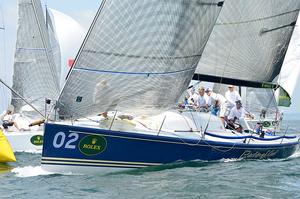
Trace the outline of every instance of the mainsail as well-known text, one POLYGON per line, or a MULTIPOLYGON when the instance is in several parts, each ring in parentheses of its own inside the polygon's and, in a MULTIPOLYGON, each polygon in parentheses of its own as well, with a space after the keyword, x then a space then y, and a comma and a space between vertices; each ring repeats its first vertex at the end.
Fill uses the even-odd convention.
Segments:
POLYGON ((216 24, 213 30, 198 66, 194 78, 197 79, 222 83, 234 84, 246 86, 262 87, 269 86, 261 82, 271 82, 279 74, 296 21, 299 12, 300 4, 300 0, 253 0, 249 1, 241 0, 226 0, 216 24), (259 82, 258 84, 253 84, 259 82))
POLYGON ((167 109, 173 106, 188 85, 197 66, 203 50, 223 3, 216 0, 180 0, 176 1, 168 0, 137 1, 133 0, 113 0, 107 1, 103 0, 90 29, 80 50, 58 101, 60 113, 73 118, 97 114, 104 111, 113 110, 149 114, 167 109))
MULTIPOLYGON (((55 65, 44 18, 41 4, 39 0, 19 0, 19 14, 16 46, 14 67, 13 84, 13 89, 33 104, 38 110, 42 111, 44 107, 44 101, 45 97, 53 99, 57 97, 59 88, 57 78, 55 65)), ((13 96, 12 103, 15 107, 18 112, 25 103, 14 95, 13 96)))

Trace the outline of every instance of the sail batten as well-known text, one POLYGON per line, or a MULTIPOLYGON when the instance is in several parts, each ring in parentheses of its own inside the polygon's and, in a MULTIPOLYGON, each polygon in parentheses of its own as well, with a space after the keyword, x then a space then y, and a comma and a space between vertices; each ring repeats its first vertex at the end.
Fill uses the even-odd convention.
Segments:
POLYGON ((222 3, 216 0, 180 0, 176 1, 166 0, 139 1, 127 0, 113 0, 109 1, 103 1, 98 11, 79 53, 76 58, 72 69, 58 101, 60 112, 75 118, 84 115, 91 115, 110 110, 118 110, 133 113, 142 113, 149 114, 167 109, 173 106, 182 93, 188 86, 217 17, 222 3))
POLYGON ((222 22, 223 23, 217 22, 216 25, 232 25, 236 24, 234 25, 249 23, 261 21, 274 18, 277 17, 278 17, 292 13, 296 13, 299 12, 299 9, 296 9, 294 10, 282 13, 276 15, 268 16, 260 18, 256 18, 251 20, 240 21, 236 22, 230 22, 228 23, 222 22))

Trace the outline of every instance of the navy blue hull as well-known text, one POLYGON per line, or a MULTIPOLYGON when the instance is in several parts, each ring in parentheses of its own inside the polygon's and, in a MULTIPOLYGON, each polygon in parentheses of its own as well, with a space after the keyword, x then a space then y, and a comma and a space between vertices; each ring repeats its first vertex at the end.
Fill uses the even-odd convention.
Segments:
POLYGON ((212 141, 184 139, 134 133, 130 133, 82 127, 53 124, 45 124, 44 141, 42 159, 42 165, 61 165, 80 166, 103 167, 134 168, 164 164, 179 161, 202 160, 217 160, 225 158, 263 159, 286 158, 292 155, 299 147, 298 142, 285 144, 269 145, 259 145, 239 143, 214 142, 212 141))

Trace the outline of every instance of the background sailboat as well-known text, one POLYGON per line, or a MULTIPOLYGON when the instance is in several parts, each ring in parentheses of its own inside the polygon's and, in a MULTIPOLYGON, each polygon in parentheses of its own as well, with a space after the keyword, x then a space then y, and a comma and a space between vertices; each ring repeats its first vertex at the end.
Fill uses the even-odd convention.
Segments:
MULTIPOLYGON (((52 49, 45 21, 41 4, 39 0, 20 0, 18 5, 19 7, 19 15, 17 37, 15 56, 13 82, 13 90, 15 91, 29 102, 39 111, 41 115, 45 114, 45 98, 53 99, 57 97, 59 88, 58 78, 60 65, 57 66, 54 60, 54 52, 55 48, 52 49)), ((41 149, 42 141, 42 129, 37 126, 29 128, 29 124, 36 119, 42 118, 37 113, 13 92, 12 95, 12 104, 14 105, 16 114, 14 116, 14 120, 20 128, 28 131, 24 132, 19 132, 14 129, 9 129, 10 132, 6 133, 7 137, 11 144, 13 149, 17 151, 23 151, 41 149)))
MULTIPOLYGON (((45 98, 55 99, 58 95, 59 87, 58 78, 54 58, 52 51, 43 13, 40 1, 36 0, 19 0, 19 16, 17 37, 15 57, 13 83, 13 89, 30 102, 40 111, 43 112, 45 105, 45 98)), ((15 95, 13 93, 12 103, 15 108, 15 112, 20 112, 25 103, 15 95)))

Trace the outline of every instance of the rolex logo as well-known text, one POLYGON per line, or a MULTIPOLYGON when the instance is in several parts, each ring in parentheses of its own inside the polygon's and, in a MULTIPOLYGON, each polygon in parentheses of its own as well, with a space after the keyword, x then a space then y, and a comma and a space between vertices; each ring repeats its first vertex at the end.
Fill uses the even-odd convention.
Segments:
POLYGON ((83 137, 78 144, 78 147, 81 153, 85 155, 90 156, 97 155, 105 151, 107 144, 107 142, 105 138, 101 136, 95 135, 88 135, 84 137, 83 137))
POLYGON ((92 142, 93 145, 96 144, 97 140, 98 139, 94 138, 93 137, 92 142))
POLYGON ((34 145, 39 146, 43 144, 43 136, 40 135, 36 135, 31 137, 30 142, 34 145))

